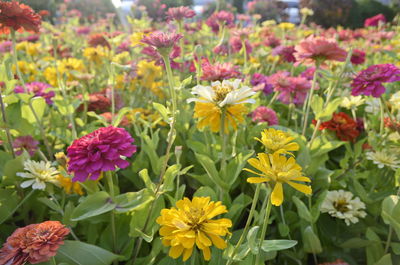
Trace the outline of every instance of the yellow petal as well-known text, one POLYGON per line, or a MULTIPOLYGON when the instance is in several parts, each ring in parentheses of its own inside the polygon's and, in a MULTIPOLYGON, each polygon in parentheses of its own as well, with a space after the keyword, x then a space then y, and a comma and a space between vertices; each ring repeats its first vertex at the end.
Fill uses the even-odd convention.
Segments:
POLYGON ((169 256, 175 259, 177 259, 182 253, 184 249, 182 246, 178 245, 178 246, 171 247, 169 252, 169 256))
POLYGON ((203 253, 203 256, 206 261, 209 261, 211 258, 211 252, 209 247, 205 247, 207 248, 202 249, 203 253))
POLYGON ((192 254, 193 250, 193 248, 187 248, 189 249, 185 249, 183 255, 183 260, 184 262, 190 258, 192 254))
POLYGON ((249 177, 251 178, 247 178, 247 182, 250 183, 261 183, 269 181, 265 178, 257 177, 249 177))
POLYGON ((224 241, 226 240, 224 240, 218 236, 212 235, 213 234, 208 234, 208 235, 211 239, 213 243, 217 248, 221 249, 225 249, 227 246, 226 242, 224 241))
POLYGON ((312 188, 309 186, 302 184, 297 183, 290 181, 285 182, 297 190, 308 195, 311 195, 312 193, 312 188))
POLYGON ((275 185, 275 186, 271 195, 271 200, 272 204, 276 206, 280 206, 282 204, 283 200, 283 190, 282 183, 278 182, 275 185))

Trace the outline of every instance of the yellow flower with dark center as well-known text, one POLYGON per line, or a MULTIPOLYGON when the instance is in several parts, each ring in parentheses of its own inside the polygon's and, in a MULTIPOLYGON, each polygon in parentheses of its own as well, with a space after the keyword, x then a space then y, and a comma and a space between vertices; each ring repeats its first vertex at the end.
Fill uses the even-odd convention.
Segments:
MULTIPOLYGON (((36 67, 35 63, 29 63, 25 61, 17 61, 18 67, 23 76, 24 76, 30 81, 34 81, 37 77, 36 78, 37 72, 37 65, 36 67)), ((14 74, 18 74, 17 73, 15 65, 12 66, 13 72, 14 74)))
POLYGON ((103 63, 104 58, 107 56, 108 50, 108 49, 102 46, 98 46, 96 47, 88 47, 84 49, 83 55, 90 61, 96 64, 100 64, 103 63))
POLYGON ((40 50, 40 43, 33 43, 25 41, 21 42, 16 45, 16 50, 20 51, 24 51, 27 54, 31 56, 35 56, 39 54, 40 50))
POLYGON ((265 129, 261 134, 261 139, 257 138, 254 138, 263 144, 266 149, 268 153, 273 153, 277 152, 277 153, 293 155, 291 152, 299 150, 299 145, 295 142, 291 142, 295 139, 287 133, 283 131, 274 129, 275 128, 268 128, 270 129, 265 129))
POLYGON ((232 226, 231 220, 226 218, 212 220, 216 216, 227 212, 226 207, 220 202, 210 202, 210 197, 194 197, 192 201, 187 198, 180 200, 176 203, 176 207, 161 210, 161 216, 157 218, 157 223, 161 225, 159 233, 162 237, 162 241, 163 245, 171 247, 168 255, 175 259, 183 255, 183 261, 188 260, 192 254, 196 246, 202 251, 204 259, 208 261, 211 259, 211 253, 210 246, 215 245, 218 249, 223 249, 227 247, 226 243, 221 237, 230 234, 228 229, 232 226))
POLYGON ((72 71, 84 72, 85 68, 83 61, 79 59, 73 58, 66 58, 58 62, 58 69, 61 75, 66 73, 69 74, 71 70, 72 71))
POLYGON ((309 178, 302 175, 302 168, 298 165, 293 157, 287 158, 277 152, 273 154, 258 153, 257 158, 252 158, 248 160, 248 163, 261 172, 256 172, 250 169, 245 168, 244 170, 260 176, 247 178, 247 182, 252 183, 257 183, 270 182, 273 187, 273 190, 271 194, 271 201, 273 205, 278 206, 282 204, 284 199, 283 192, 283 184, 285 183, 291 186, 297 190, 308 195, 312 193, 311 187, 304 184, 297 183, 298 181, 305 182, 312 182, 309 178))

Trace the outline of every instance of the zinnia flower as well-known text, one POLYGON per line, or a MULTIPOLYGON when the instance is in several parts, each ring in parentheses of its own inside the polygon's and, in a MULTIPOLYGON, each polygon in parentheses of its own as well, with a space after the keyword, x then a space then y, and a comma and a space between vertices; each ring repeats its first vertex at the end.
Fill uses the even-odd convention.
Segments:
POLYGON ((400 160, 398 160, 399 155, 393 152, 392 152, 381 150, 383 151, 377 151, 369 152, 366 154, 366 158, 371 161, 378 166, 378 168, 388 167, 394 170, 395 170, 400 167, 400 160))
POLYGON ((352 223, 357 223, 359 220, 359 218, 364 218, 367 214, 362 210, 366 208, 364 203, 357 197, 353 198, 354 195, 350 192, 342 190, 337 190, 333 191, 329 191, 324 200, 321 206, 321 213, 329 213, 333 217, 345 220, 346 225, 350 225, 352 223))
MULTIPOLYGON (((45 99, 46 103, 50 105, 53 104, 52 98, 55 96, 55 92, 53 91, 46 92, 47 89, 51 87, 51 85, 45 83, 39 82, 32 82, 30 83, 26 83, 25 86, 27 90, 27 92, 32 93, 36 96, 38 97, 42 97, 45 99)), ((15 94, 16 93, 25 93, 25 91, 24 87, 20 86, 16 86, 14 89, 15 94)))
POLYGON ((232 27, 234 24, 234 17, 233 13, 223 10, 213 14, 206 20, 206 24, 211 28, 214 33, 218 33, 220 29, 221 25, 222 26, 232 27))
POLYGON ((259 106, 253 111, 251 115, 253 122, 262 123, 267 123, 269 127, 270 126, 277 125, 278 123, 278 118, 275 111, 273 109, 263 106, 259 106))
POLYGON ((347 109, 352 110, 356 110, 357 108, 365 103, 365 99, 362 98, 362 96, 350 96, 348 97, 344 97, 343 102, 342 100, 341 106, 347 109))
POLYGON ((287 133, 283 131, 274 129, 275 128, 268 128, 270 129, 265 129, 261 134, 261 139, 257 138, 255 138, 255 139, 263 144, 265 148, 268 153, 280 153, 284 154, 293 155, 291 152, 299 150, 299 145, 295 142, 291 142, 295 139, 287 133))
POLYGON ((42 161, 38 162, 31 160, 26 160, 24 163, 24 169, 29 172, 20 172, 15 175, 27 179, 29 179, 21 183, 21 188, 26 188, 32 185, 32 189, 44 190, 46 187, 46 182, 57 184, 57 180, 56 177, 59 172, 55 168, 51 166, 50 162, 42 161))
POLYGON ((298 181, 303 182, 312 182, 309 178, 302 175, 302 168, 298 165, 293 157, 287 158, 284 156, 279 154, 279 151, 272 154, 259 153, 256 158, 252 158, 248 160, 248 163, 261 172, 256 172, 250 169, 243 169, 260 177, 251 177, 247 179, 247 182, 252 183, 257 183, 270 182, 273 186, 273 190, 271 194, 271 201, 273 205, 278 206, 282 204, 284 199, 283 192, 283 184, 285 183, 291 186, 297 190, 308 195, 312 193, 311 187, 304 184, 298 183, 298 181))
POLYGON ((241 85, 241 80, 237 79, 232 82, 228 81, 228 80, 212 82, 211 86, 206 86, 198 85, 192 88, 192 94, 200 96, 197 98, 191 98, 187 100, 188 103, 196 101, 194 118, 200 118, 200 120, 197 126, 200 129, 206 126, 210 126, 212 131, 216 132, 220 130, 221 116, 225 114, 224 125, 226 132, 230 124, 235 130, 237 127, 237 122, 243 122, 243 115, 246 114, 247 110, 244 103, 254 103, 255 100, 249 98, 256 93, 249 87, 241 85))
POLYGON ((109 49, 111 49, 111 46, 107 40, 107 39, 103 36, 107 34, 105 33, 96 33, 98 34, 94 34, 88 37, 88 43, 90 47, 95 47, 100 46, 105 47, 109 49))
POLYGON ((173 20, 180 21, 184 19, 185 18, 191 18, 195 16, 196 15, 195 11, 186 6, 178 6, 180 7, 175 7, 169 8, 167 12, 166 11, 167 16, 167 20, 173 20))
POLYGON ((141 41, 143 43, 147 44, 156 49, 161 55, 168 54, 169 54, 171 50, 183 36, 181 34, 177 34, 173 32, 171 33, 158 32, 155 32, 143 37, 141 41))
POLYGON ((38 32, 41 22, 41 16, 35 12, 32 8, 24 4, 20 4, 19 2, 15 1, 8 2, 0 1, 0 32, 7 32, 11 28, 14 30, 24 29, 30 31, 38 32))
POLYGON ((176 207, 161 210, 161 216, 156 219, 157 223, 161 225, 159 233, 162 237, 162 243, 166 246, 170 246, 169 256, 175 259, 183 255, 183 261, 188 260, 192 254, 193 250, 196 246, 202 251, 204 259, 208 261, 211 259, 211 253, 210 246, 215 245, 218 249, 223 249, 227 247, 226 243, 221 237, 229 234, 229 229, 232 225, 231 220, 224 218, 213 220, 216 216, 227 212, 226 207, 220 202, 210 202, 210 197, 194 197, 191 202, 188 198, 180 200, 176 203, 176 207))
POLYGON ((385 92, 385 88, 381 83, 390 83, 400 81, 400 70, 395 65, 391 64, 380 64, 376 65, 373 65, 362 71, 354 78, 351 84, 353 96, 362 95, 372 96, 375 97, 379 97, 385 92))
POLYGON ((132 154, 136 152, 136 146, 132 144, 134 140, 125 129, 110 126, 108 127, 103 127, 76 140, 67 148, 67 155, 69 158, 68 171, 74 173, 73 181, 77 181, 84 182, 88 177, 92 180, 97 180, 99 177, 101 172, 106 171, 114 170, 118 167, 123 169, 129 166, 129 163, 122 158, 132 156, 132 154))
POLYGON ((202 74, 201 79, 201 80, 212 81, 222 81, 228 79, 237 78, 241 75, 239 71, 238 72, 238 67, 233 65, 233 64, 228 62, 224 63, 218 63, 218 62, 212 65, 208 60, 206 60, 201 64, 203 76, 202 74))
POLYGON ((340 61, 345 61, 346 59, 347 53, 344 49, 340 48, 335 40, 328 39, 321 37, 316 37, 310 36, 295 46, 296 53, 294 54, 298 62, 307 64, 322 63, 327 60, 340 61))
POLYGON ((355 49, 353 52, 350 60, 352 64, 356 65, 363 64, 365 61, 366 53, 358 49, 355 49))
POLYGON ((253 90, 256 91, 262 90, 264 94, 268 95, 272 93, 273 91, 273 87, 268 81, 268 77, 260 73, 254 73, 250 82, 253 86, 253 90))
POLYGON ((59 246, 63 244, 63 240, 71 231, 58 221, 47 221, 39 224, 32 224, 14 231, 12 235, 8 237, 2 248, 0 251, 0 264, 5 264, 22 265, 26 263, 35 264, 45 262, 56 255, 59 246))
POLYGON ((374 26, 378 26, 380 22, 385 23, 386 23, 386 19, 384 15, 382 14, 378 14, 378 15, 368 18, 364 21, 364 27, 374 26))
MULTIPOLYGON (((344 112, 340 112, 338 113, 334 113, 331 120, 326 122, 321 123, 319 130, 323 130, 326 129, 335 132, 337 137, 341 140, 344 141, 349 141, 354 142, 358 136, 359 136, 360 132, 357 128, 358 125, 356 121, 355 121, 345 113, 344 112)), ((314 125, 317 121, 313 121, 314 125)))
POLYGON ((25 149, 29 154, 31 156, 33 156, 35 153, 37 151, 39 142, 35 140, 32 136, 28 135, 26 136, 20 136, 14 139, 13 144, 12 143, 14 150, 15 148, 15 154, 19 156, 20 155, 22 154, 25 149))
POLYGON ((275 47, 272 51, 272 55, 276 56, 280 56, 283 61, 288 62, 296 62, 296 59, 294 55, 295 50, 294 46, 277 46, 279 47, 275 47))

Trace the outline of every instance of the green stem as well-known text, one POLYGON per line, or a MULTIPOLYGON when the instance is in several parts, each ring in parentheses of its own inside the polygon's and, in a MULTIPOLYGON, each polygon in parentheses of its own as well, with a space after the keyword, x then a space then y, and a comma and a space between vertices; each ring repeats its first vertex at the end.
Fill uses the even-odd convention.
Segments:
POLYGON ((225 110, 223 109, 222 108, 221 113, 220 129, 221 147, 221 153, 222 151, 221 158, 221 172, 225 173, 226 165, 226 144, 227 134, 225 128, 226 128, 225 125, 226 119, 225 110))
POLYGON ((1 87, 0 90, 0 102, 2 115, 2 119, 5 127, 5 130, 9 146, 11 154, 12 154, 13 158, 17 157, 16 156, 14 151, 12 137, 10 131, 9 125, 8 124, 6 115, 5 106, 3 101, 1 87))
MULTIPOLYGON (((389 231, 387 239, 385 246, 384 253, 387 254, 389 250, 390 245, 392 238, 393 233, 393 229, 392 225, 389 225, 389 231)), ((397 197, 399 197, 400 193, 400 188, 399 188, 397 193, 397 197)))
POLYGON ((384 103, 381 97, 380 100, 380 127, 380 134, 382 135, 384 131, 384 111, 385 113, 384 107, 384 103))
POLYGON ((258 253, 256 257, 256 265, 260 265, 261 260, 260 259, 262 255, 262 251, 261 247, 266 235, 266 232, 268 227, 269 219, 272 207, 272 202, 270 198, 268 201, 268 203, 266 208, 266 212, 264 222, 262 228, 261 236, 258 245, 258 253))
POLYGON ((239 239, 228 260, 226 264, 227 265, 231 265, 233 261, 234 256, 236 252, 242 243, 244 239, 247 234, 253 217, 255 212, 255 208, 259 197, 261 186, 263 184, 257 184, 255 193, 253 199, 249 215, 246 222, 245 227, 239 239))
POLYGON ((57 265, 54 255, 51 259, 51 263, 54 265, 57 265))
MULTIPOLYGON (((115 213, 113 209, 111 212, 111 224, 110 222, 111 227, 112 239, 113 247, 113 251, 116 255, 117 253, 117 245, 116 240, 117 238, 115 224, 115 213)), ((111 199, 114 202, 115 197, 114 190, 113 176, 112 171, 107 171, 107 176, 106 174, 107 182, 111 199)), ((117 264, 117 260, 113 262, 114 265, 117 264)))
POLYGON ((3 218, 3 221, 5 221, 13 215, 33 194, 35 191, 33 188, 20 202, 5 218, 3 218))
POLYGON ((304 115, 304 122, 303 126, 302 135, 305 136, 306 130, 308 123, 308 118, 310 110, 312 100, 314 91, 317 83, 318 71, 319 68, 317 64, 312 81, 312 85, 307 102, 306 105, 307 103, 306 111, 304 115))
POLYGON ((278 90, 277 92, 275 92, 273 96, 267 106, 268 107, 270 107, 274 101, 275 101, 279 94, 278 90))

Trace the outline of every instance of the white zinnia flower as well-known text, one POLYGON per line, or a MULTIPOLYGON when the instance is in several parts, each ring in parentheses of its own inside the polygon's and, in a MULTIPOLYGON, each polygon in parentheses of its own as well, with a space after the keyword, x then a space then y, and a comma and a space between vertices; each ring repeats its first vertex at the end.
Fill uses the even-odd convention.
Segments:
POLYGON ((359 218, 364 218, 367 214, 362 210, 366 208, 364 203, 357 197, 353 198, 354 195, 350 192, 342 190, 337 190, 333 191, 329 191, 326 197, 321 206, 321 212, 328 213, 333 217, 345 220, 346 225, 350 225, 352 223, 357 223, 359 220, 359 218))
POLYGON ((368 160, 372 160, 374 164, 375 164, 379 167, 377 168, 382 168, 385 166, 389 167, 395 170, 396 169, 400 167, 400 160, 396 159, 399 157, 396 154, 382 151, 375 151, 373 152, 367 152, 366 156, 368 160))
POLYGON ((395 93, 394 93, 389 100, 389 101, 394 109, 400 110, 400 91, 399 91, 395 93))
POLYGON ((352 109, 356 110, 358 106, 363 105, 365 101, 366 100, 361 97, 363 96, 348 96, 350 97, 345 97, 342 102, 341 105, 343 107, 350 110, 352 109))
POLYGON ((51 166, 50 162, 41 161, 37 162, 32 160, 28 160, 24 162, 24 169, 29 172, 17 173, 17 176, 28 179, 20 184, 22 188, 26 188, 32 185, 32 189, 44 190, 46 187, 46 182, 57 183, 56 176, 59 172, 55 168, 51 166))
POLYGON ((223 79, 222 84, 220 81, 212 82, 210 86, 198 85, 192 88, 192 94, 200 97, 198 98, 190 98, 186 101, 189 103, 195 101, 195 102, 210 103, 216 103, 219 107, 223 107, 226 105, 232 105, 246 103, 255 103, 255 100, 249 98, 256 93, 249 87, 245 86, 241 86, 241 79, 235 79, 234 81, 224 80, 223 79))
POLYGON ((375 98, 374 98, 366 101, 367 107, 365 109, 366 112, 375 114, 380 112, 380 103, 379 99, 375 98))

